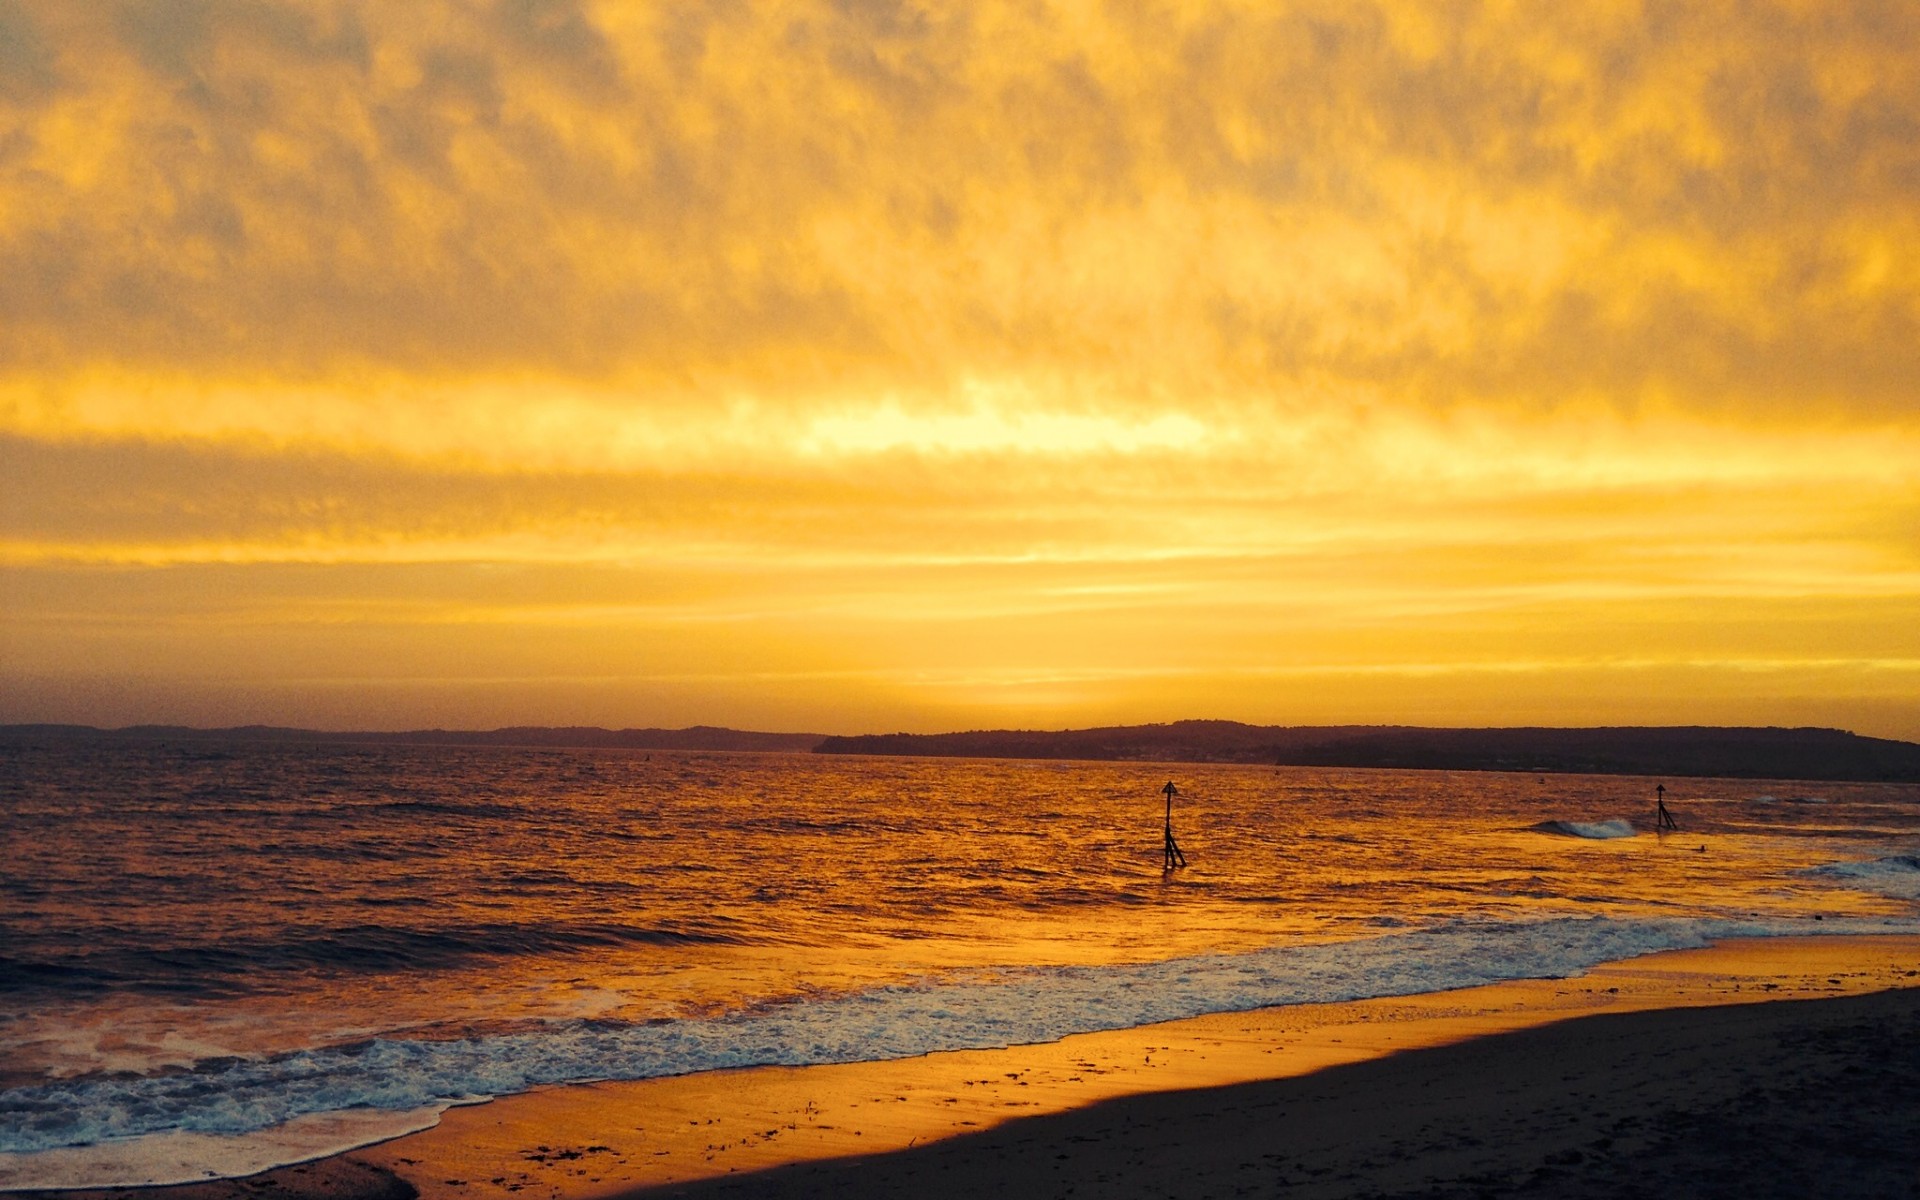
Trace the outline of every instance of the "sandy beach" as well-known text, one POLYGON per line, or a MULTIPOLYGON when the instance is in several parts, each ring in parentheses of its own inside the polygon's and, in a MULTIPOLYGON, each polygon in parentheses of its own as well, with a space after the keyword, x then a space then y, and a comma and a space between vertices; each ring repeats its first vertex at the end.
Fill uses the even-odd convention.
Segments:
POLYGON ((1595 1197, 1908 1197, 1920 1190, 1920 989, 1858 997, 1599 1015, 1274 1081, 1128 1097, 899 1153, 631 1193, 697 1197, 978 1196, 1595 1197))
MULTIPOLYGON (((1110 1195, 1115 1196, 1580 1195, 1914 1195, 1920 1160, 1920 938, 1756 939, 1608 964, 1576 979, 1524 981, 1436 994, 1228 1014, 1000 1050, 959 1052, 894 1062, 751 1070, 554 1089, 450 1111, 438 1128, 350 1153, 245 1179, 163 1189, 169 1200, 264 1198, 570 1200, 626 1195, 1110 1195)), ((124 1190, 54 1195, 100 1197, 137 1194, 124 1190)))

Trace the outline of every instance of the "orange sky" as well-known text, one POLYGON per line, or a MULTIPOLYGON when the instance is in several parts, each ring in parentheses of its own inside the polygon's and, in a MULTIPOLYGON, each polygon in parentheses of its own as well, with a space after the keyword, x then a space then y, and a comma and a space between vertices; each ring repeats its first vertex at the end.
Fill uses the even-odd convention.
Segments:
POLYGON ((729 4, 0 1, 0 721, 279 723, 340 727, 713 724, 826 731, 1082 725, 1206 716, 1270 722, 1822 724, 1920 740, 1920 11, 1905 3, 890 3, 874 0, 729 4))

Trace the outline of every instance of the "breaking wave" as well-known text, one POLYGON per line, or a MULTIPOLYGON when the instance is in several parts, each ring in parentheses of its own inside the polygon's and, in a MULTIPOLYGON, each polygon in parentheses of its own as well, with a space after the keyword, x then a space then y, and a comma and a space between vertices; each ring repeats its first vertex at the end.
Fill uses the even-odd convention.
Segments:
POLYGON ((1569 837, 1600 840, 1616 839, 1634 836, 1637 831, 1629 821, 1621 819, 1593 823, 1558 820, 1543 821, 1529 828, 1538 832, 1569 837))

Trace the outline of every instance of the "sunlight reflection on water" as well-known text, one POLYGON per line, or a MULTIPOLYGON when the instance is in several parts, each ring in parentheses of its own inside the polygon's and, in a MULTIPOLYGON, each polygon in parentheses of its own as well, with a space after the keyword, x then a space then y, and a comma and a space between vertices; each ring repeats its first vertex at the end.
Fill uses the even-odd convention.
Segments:
POLYGON ((1651 825, 1650 779, 1147 764, 329 745, 68 742, 11 748, 7 861, 0 866, 13 1019, 0 1026, 12 1079, 188 1064, 214 1054, 271 1052, 400 1031, 411 1037, 453 1037, 563 1018, 642 1020, 703 1015, 1005 967, 1139 962, 1278 944, 1350 940, 1464 917, 1503 920, 1571 913, 1733 917, 1905 912, 1909 905, 1803 869, 1913 841, 1920 828, 1920 788, 1681 780, 1670 793, 1683 831, 1599 840, 1543 832, 1541 821, 1651 825), (1160 871, 1161 785, 1177 778, 1176 828, 1193 866, 1169 876, 1160 871))

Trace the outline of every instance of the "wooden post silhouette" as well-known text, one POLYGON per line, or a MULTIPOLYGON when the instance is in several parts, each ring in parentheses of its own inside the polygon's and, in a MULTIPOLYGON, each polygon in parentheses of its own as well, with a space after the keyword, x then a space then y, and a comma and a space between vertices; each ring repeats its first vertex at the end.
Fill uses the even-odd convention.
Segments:
POLYGON ((1163 790, 1167 799, 1164 850, 1164 863, 1163 870, 1168 871, 1187 865, 1185 858, 1174 837, 1171 825, 1171 806, 1174 795, 1178 794, 1174 782, 1168 781, 1163 790))
POLYGON ((1677 825, 1671 814, 1664 805, 1664 784, 1656 786, 1656 832, 1677 831, 1677 825))

